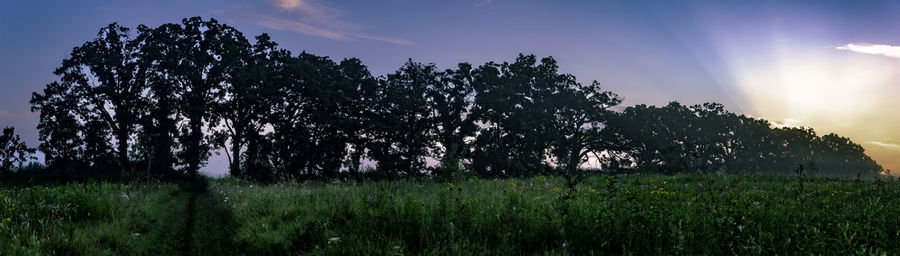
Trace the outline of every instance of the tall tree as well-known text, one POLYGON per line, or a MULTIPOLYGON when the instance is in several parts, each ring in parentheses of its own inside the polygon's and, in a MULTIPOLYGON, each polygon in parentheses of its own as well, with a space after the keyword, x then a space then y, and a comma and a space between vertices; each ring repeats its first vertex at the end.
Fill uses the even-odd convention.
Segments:
POLYGON ((551 95, 559 79, 558 66, 553 58, 542 58, 539 64, 535 55, 519 55, 515 62, 499 64, 491 62, 481 66, 473 74, 476 93, 474 114, 482 127, 475 142, 476 146, 472 161, 472 168, 482 176, 523 176, 546 172, 550 169, 546 162, 549 135, 552 129, 552 113, 547 105, 547 96, 551 95))
POLYGON ((341 81, 338 87, 344 89, 344 97, 339 105, 343 122, 341 126, 350 149, 350 154, 346 165, 350 174, 355 177, 359 177, 362 160, 367 150, 371 145, 375 131, 376 105, 378 97, 378 82, 371 74, 366 66, 365 67, 359 59, 352 58, 341 61, 339 65, 341 76, 341 81))
POLYGON ((165 24, 155 28, 150 28, 142 25, 138 27, 139 34, 137 40, 141 41, 140 64, 147 70, 148 88, 146 95, 147 105, 146 114, 142 120, 142 131, 139 140, 143 149, 147 163, 147 174, 151 176, 165 177, 174 174, 173 170, 177 162, 173 152, 177 145, 175 140, 178 133, 177 127, 179 110, 179 96, 178 91, 179 77, 169 71, 180 68, 181 60, 172 56, 178 56, 181 51, 177 43, 182 32, 182 27, 175 24, 165 24))
POLYGON ((304 52, 294 58, 287 59, 284 65, 285 70, 280 76, 280 85, 276 86, 270 99, 271 111, 269 121, 273 129, 272 135, 275 151, 274 159, 276 166, 285 171, 287 175, 297 178, 318 176, 325 177, 333 177, 339 170, 346 150, 346 146, 341 126, 340 102, 344 96, 342 91, 336 87, 342 77, 335 62, 329 59, 304 52))
MULTIPOLYGON (((243 74, 249 84, 244 96, 250 106, 245 110, 248 115, 243 121, 247 124, 243 133, 235 132, 238 136, 243 136, 243 141, 246 145, 246 150, 243 156, 244 160, 243 169, 239 175, 258 180, 270 180, 274 178, 271 172, 271 158, 273 154, 272 143, 274 139, 271 133, 267 136, 262 134, 265 127, 270 127, 269 123, 276 119, 274 106, 279 106, 283 105, 281 89, 291 83, 286 79, 288 75, 286 66, 293 61, 290 51, 278 48, 276 43, 266 34, 261 34, 252 48, 252 54, 248 68, 243 74)), ((236 164, 240 167, 240 163, 236 164)))
POLYGON ((569 176, 578 175, 577 171, 584 162, 586 162, 590 153, 598 153, 606 150, 601 132, 612 114, 609 108, 617 105, 623 101, 611 92, 601 90, 599 83, 595 81, 589 85, 583 85, 573 81, 575 77, 567 76, 562 76, 557 84, 558 87, 549 98, 547 104, 553 115, 552 119, 553 129, 550 142, 550 151, 559 168, 564 168, 564 175, 569 176))
POLYGON ((426 65, 409 60, 401 68, 381 81, 381 96, 378 101, 378 117, 376 122, 377 128, 375 149, 372 155, 377 162, 379 171, 395 174, 420 175, 426 166, 425 157, 429 156, 429 150, 433 147, 432 138, 434 133, 431 109, 427 91, 440 83, 440 74, 436 66, 432 64, 426 65))
POLYGON ((83 125, 77 116, 78 100, 72 92, 72 85, 67 83, 51 82, 40 93, 34 92, 30 101, 32 111, 40 111, 38 127, 40 143, 38 149, 45 154, 45 162, 52 168, 61 168, 83 160, 83 139, 80 132, 83 125))
MULTIPOLYGON (((241 155, 248 132, 258 132, 260 123, 260 93, 261 88, 260 77, 260 68, 266 67, 265 56, 253 56, 253 50, 249 42, 239 33, 221 39, 222 49, 220 63, 223 67, 224 83, 222 88, 223 94, 222 101, 214 106, 214 113, 224 122, 224 133, 229 139, 231 143, 231 154, 228 158, 230 171, 233 176, 243 176, 241 172, 241 155)), ((264 40, 268 40, 266 34, 264 40)))
POLYGON ((71 98, 76 101, 74 112, 83 120, 87 120, 90 115, 104 121, 116 136, 118 164, 123 173, 128 169, 130 160, 128 156, 130 142, 141 113, 142 103, 142 93, 144 86, 144 70, 141 70, 136 58, 137 46, 130 37, 128 28, 113 23, 99 31, 97 38, 74 49, 68 59, 64 60, 62 66, 55 71, 63 85, 72 86, 69 92, 75 95, 71 98))
POLYGON ((211 130, 217 125, 218 117, 211 109, 224 95, 223 86, 228 83, 234 71, 234 44, 241 41, 242 35, 235 29, 212 19, 205 21, 199 17, 182 19, 181 24, 165 24, 157 28, 157 32, 152 39, 162 43, 162 49, 150 56, 156 58, 149 61, 158 63, 162 73, 158 75, 162 83, 171 83, 174 103, 177 116, 183 118, 183 122, 176 120, 176 124, 182 124, 177 135, 181 150, 178 154, 186 165, 188 175, 195 176, 203 163, 208 157, 210 153, 211 130))
POLYGON ((478 129, 475 116, 471 112, 474 104, 475 92, 472 79, 472 66, 467 63, 459 63, 456 70, 448 69, 440 75, 440 81, 428 88, 428 96, 433 117, 436 140, 439 145, 437 154, 441 155, 440 165, 437 170, 440 174, 449 175, 460 170, 462 160, 470 155, 472 144, 465 140, 473 138, 478 129))

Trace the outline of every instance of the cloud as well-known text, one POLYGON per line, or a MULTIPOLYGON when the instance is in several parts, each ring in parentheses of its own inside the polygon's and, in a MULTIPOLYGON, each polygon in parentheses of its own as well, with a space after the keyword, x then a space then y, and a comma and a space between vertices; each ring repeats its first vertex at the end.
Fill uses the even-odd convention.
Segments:
POLYGON ((877 44, 865 44, 867 43, 857 44, 852 43, 842 46, 836 47, 836 49, 850 51, 858 53, 869 54, 874 55, 878 55, 895 58, 900 58, 900 46, 885 45, 877 44))
POLYGON ((900 151, 900 144, 888 142, 870 141, 869 144, 871 144, 887 148, 892 150, 896 150, 900 151))
POLYGON ((414 42, 407 40, 367 34, 359 31, 361 26, 355 24, 346 22, 342 19, 343 13, 339 10, 331 7, 317 0, 266 0, 270 5, 278 9, 279 13, 275 15, 261 15, 254 18, 252 22, 265 27, 278 30, 288 31, 340 41, 363 40, 370 40, 402 45, 413 45, 414 42))
POLYGON ((321 37, 336 40, 349 40, 352 38, 346 35, 313 25, 307 23, 285 19, 281 19, 268 16, 264 16, 256 20, 257 24, 263 26, 273 29, 286 31, 290 31, 299 33, 321 37))
POLYGON ((495 1, 493 0, 483 0, 474 4, 479 7, 485 6, 492 3, 493 2, 495 1))
POLYGON ((13 115, 13 113, 5 110, 0 110, 0 117, 8 117, 13 115))
POLYGON ((800 120, 792 118, 786 118, 781 121, 781 122, 773 120, 769 121, 775 128, 803 128, 803 127, 800 120))

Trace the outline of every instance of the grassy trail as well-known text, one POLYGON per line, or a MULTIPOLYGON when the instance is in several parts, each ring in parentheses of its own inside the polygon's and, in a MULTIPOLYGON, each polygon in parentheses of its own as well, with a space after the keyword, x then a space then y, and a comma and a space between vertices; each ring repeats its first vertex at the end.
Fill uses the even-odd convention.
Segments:
POLYGON ((218 198, 208 192, 206 186, 192 185, 181 189, 183 193, 175 203, 184 205, 185 211, 180 215, 184 224, 178 233, 178 239, 169 240, 178 243, 174 254, 187 255, 225 255, 233 251, 231 232, 234 228, 230 214, 218 198))
POLYGON ((194 235, 193 231, 195 223, 196 199, 199 193, 193 192, 189 197, 187 204, 186 216, 186 223, 183 231, 181 236, 183 239, 179 247, 179 251, 184 252, 188 252, 193 251, 192 244, 193 239, 194 241, 194 235))

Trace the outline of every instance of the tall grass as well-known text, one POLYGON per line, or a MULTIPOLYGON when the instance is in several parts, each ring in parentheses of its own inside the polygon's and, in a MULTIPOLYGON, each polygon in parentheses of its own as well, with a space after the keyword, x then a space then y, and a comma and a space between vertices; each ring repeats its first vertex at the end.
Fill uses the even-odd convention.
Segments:
POLYGON ((570 191, 561 178, 486 180, 474 179, 445 183, 416 180, 350 183, 338 181, 262 185, 233 179, 213 180, 205 191, 195 192, 170 184, 119 185, 94 183, 18 189, 0 189, 0 255, 88 254, 247 254, 251 255, 298 254, 584 254, 589 253, 652 254, 900 254, 900 182, 805 179, 785 177, 716 175, 630 175, 618 177, 594 175, 570 191))

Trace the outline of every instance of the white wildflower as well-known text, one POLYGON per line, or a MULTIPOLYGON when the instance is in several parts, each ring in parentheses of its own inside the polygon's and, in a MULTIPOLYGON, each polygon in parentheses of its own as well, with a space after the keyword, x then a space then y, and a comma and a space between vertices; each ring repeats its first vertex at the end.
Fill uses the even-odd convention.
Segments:
POLYGON ((340 242, 340 238, 338 237, 332 237, 328 239, 328 244, 336 243, 340 242))

